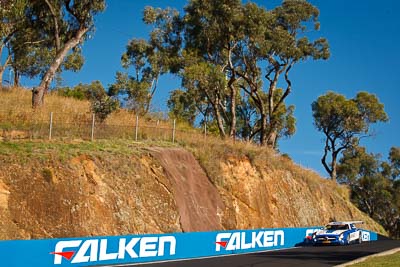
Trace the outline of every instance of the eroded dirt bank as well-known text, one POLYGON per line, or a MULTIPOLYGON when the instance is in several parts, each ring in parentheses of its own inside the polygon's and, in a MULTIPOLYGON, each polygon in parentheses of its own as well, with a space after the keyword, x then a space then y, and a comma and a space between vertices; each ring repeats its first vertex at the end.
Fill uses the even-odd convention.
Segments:
POLYGON ((152 147, 143 149, 132 148, 132 153, 121 154, 105 150, 63 158, 58 155, 57 149, 51 153, 22 155, 0 154, 0 239, 20 239, 104 235, 119 235, 133 233, 152 233, 194 231, 208 231, 222 229, 242 229, 249 228, 306 226, 323 224, 332 219, 342 220, 359 219, 367 221, 366 228, 381 231, 381 227, 368 218, 352 205, 340 192, 335 185, 318 177, 312 172, 294 166, 289 170, 254 164, 248 157, 222 157, 218 163, 220 171, 218 182, 212 177, 207 176, 207 169, 200 165, 191 153, 181 148, 168 148, 152 147))

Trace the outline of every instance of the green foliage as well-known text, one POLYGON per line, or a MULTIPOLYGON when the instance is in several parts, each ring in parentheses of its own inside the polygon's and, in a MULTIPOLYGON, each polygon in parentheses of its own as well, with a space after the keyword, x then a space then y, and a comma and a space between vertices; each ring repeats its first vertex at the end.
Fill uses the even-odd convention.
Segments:
MULTIPOLYGON (((23 28, 17 32, 12 40, 12 44, 15 62, 15 66, 21 74, 26 75, 31 78, 39 75, 43 75, 48 70, 49 66, 56 58, 56 54, 61 51, 68 41, 72 39, 77 31, 86 27, 93 29, 94 20, 94 16, 105 9, 105 1, 101 0, 91 1, 87 0, 81 1, 60 1, 31 1, 25 6, 24 11, 25 19, 23 22, 23 28)), ((83 59, 80 47, 75 47, 66 57, 62 59, 62 68, 75 71, 79 70, 83 64, 83 59)), ((88 34, 83 38, 88 38, 88 34)), ((56 70, 61 72, 61 69, 56 70)))
POLYGON ((398 173, 399 169, 393 163, 392 152, 399 148, 392 147, 389 157, 389 162, 384 162, 380 161, 379 156, 371 153, 367 153, 365 148, 361 147, 352 147, 345 150, 338 166, 338 181, 349 185, 351 192, 351 200, 363 211, 383 225, 388 232, 394 237, 400 238, 400 199, 399 195, 400 191, 398 181, 393 179, 393 173, 398 173), (387 166, 394 166, 389 172, 387 166))
POLYGON ((28 0, 14 0, 12 1, 1 1, 0 4, 0 44, 6 45, 10 40, 15 32, 22 29, 21 26, 22 26, 21 21, 24 17, 24 11, 27 5, 28 0))
POLYGON ((119 108, 119 101, 112 98, 107 95, 104 95, 92 101, 92 109, 93 111, 96 115, 97 121, 98 119, 101 123, 102 122, 113 112, 119 108))
POLYGON ((368 136, 371 123, 386 122, 388 118, 384 110, 384 106, 375 95, 364 92, 358 93, 356 97, 352 99, 348 99, 343 95, 333 92, 329 92, 324 95, 320 96, 317 100, 312 103, 312 108, 315 128, 325 134, 325 142, 324 155, 322 159, 322 163, 332 179, 336 179, 336 162, 340 152, 353 146, 358 144, 360 137, 368 136), (328 166, 327 159, 328 153, 331 153, 331 162, 328 166))
POLYGON ((82 100, 90 100, 92 107, 92 111, 97 115, 95 116, 101 123, 113 112, 119 108, 119 101, 107 95, 100 81, 95 81, 90 84, 79 84, 73 88, 61 88, 57 90, 57 94, 66 97, 70 97, 82 100))
MULTIPOLYGON (((294 105, 287 106, 283 102, 276 110, 274 115, 275 117, 276 123, 274 126, 276 131, 278 132, 279 138, 283 137, 287 137, 286 138, 291 136, 295 134, 296 128, 296 119, 294 116, 294 112, 295 108, 294 105)), ((275 101, 279 101, 284 93, 283 89, 277 88, 274 94, 275 101)))
POLYGON ((145 7, 143 21, 148 24, 155 24, 156 26, 150 34, 149 40, 137 39, 131 40, 127 46, 126 51, 121 58, 122 66, 128 71, 124 73, 118 72, 116 75, 116 81, 110 88, 110 94, 113 95, 123 94, 127 95, 128 107, 133 110, 136 114, 145 115, 149 111, 152 99, 156 91, 158 82, 159 76, 165 73, 177 71, 180 61, 178 55, 179 48, 181 44, 180 36, 175 32, 179 26, 179 12, 168 8, 164 10, 147 7, 145 7), (132 75, 127 74, 130 69, 132 70, 132 75))
POLYGON ((76 86, 72 88, 67 87, 61 88, 60 88, 56 91, 58 95, 62 96, 71 97, 81 100, 96 100, 107 94, 106 93, 100 81, 94 81, 90 84, 83 84, 81 83, 76 86))
MULTIPOLYGON (((176 10, 146 7, 143 18, 145 23, 154 26, 148 41, 135 39, 128 46, 122 60, 125 67, 133 67, 134 74, 127 79, 137 82, 126 83, 135 91, 148 92, 148 99, 152 98, 158 76, 166 72, 175 73, 182 77, 182 86, 188 95, 193 97, 189 104, 183 93, 171 95, 170 106, 174 117, 179 117, 177 111, 190 112, 190 118, 193 114, 193 106, 197 108, 196 116, 203 122, 207 121, 217 126, 221 137, 228 135, 258 142, 276 147, 277 139, 291 136, 295 131, 294 107, 285 105, 284 101, 292 89, 288 74, 296 63, 309 59, 328 59, 329 49, 327 41, 323 38, 312 41, 307 38, 310 25, 317 31, 319 26, 318 19, 319 12, 317 8, 305 1, 284 1, 282 5, 269 11, 253 3, 243 3, 239 0, 191 0, 185 7, 182 16, 176 10), (276 87, 280 78, 287 82, 287 87, 282 90, 276 87), (266 79, 268 87, 262 86, 266 79)), ((127 89, 128 85, 120 86, 118 82, 114 86, 127 89)), ((181 117, 189 118, 187 113, 181 117)))
POLYGON ((389 154, 390 168, 391 171, 390 172, 392 179, 395 180, 400 178, 400 147, 392 147, 389 154))
POLYGON ((77 71, 81 69, 84 63, 84 58, 82 54, 81 53, 81 49, 79 48, 75 49, 74 48, 73 52, 68 55, 65 59, 64 65, 63 66, 64 70, 66 70, 77 71))
POLYGON ((151 81, 142 79, 138 80, 138 79, 128 75, 127 73, 117 72, 116 76, 116 80, 114 84, 112 84, 109 90, 109 94, 112 96, 121 95, 127 95, 126 101, 127 103, 127 107, 135 112, 135 114, 144 115, 149 111, 150 107, 150 103, 154 92, 152 94, 150 91, 153 83, 157 81, 151 81))
POLYGON ((167 102, 167 105, 169 109, 169 117, 176 119, 180 122, 187 122, 189 125, 194 126, 197 111, 194 98, 187 92, 178 89, 170 92, 170 96, 167 102))
POLYGON ((27 4, 27 0, 16 0, 12 1, 0 1, 0 86, 2 85, 3 79, 3 73, 8 66, 14 67, 13 60, 11 52, 12 52, 11 41, 18 31, 21 31, 24 27, 22 21, 24 21, 24 11, 27 4))
POLYGON ((9 55, 12 59, 12 66, 17 76, 23 75, 32 78, 39 76, 41 80, 39 85, 33 88, 32 105, 36 107, 44 104, 44 96, 47 92, 52 82, 55 77, 61 77, 59 74, 64 70, 78 71, 83 65, 84 61, 81 49, 81 46, 94 29, 94 16, 105 9, 105 0, 85 0, 79 1, 67 0, 63 1, 59 0, 53 0, 25 1, 20 0, 16 1, 11 1, 11 6, 15 6, 13 2, 19 3, 23 3, 18 10, 18 14, 23 14, 18 18, 17 23, 10 22, 12 35, 9 35, 8 41, 9 55))

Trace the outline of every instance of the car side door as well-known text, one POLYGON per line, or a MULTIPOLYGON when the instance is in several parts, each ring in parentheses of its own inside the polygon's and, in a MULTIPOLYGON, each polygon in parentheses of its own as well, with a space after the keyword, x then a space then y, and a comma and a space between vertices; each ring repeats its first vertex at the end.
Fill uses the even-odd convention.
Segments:
POLYGON ((348 225, 349 229, 350 241, 354 241, 359 239, 360 232, 358 230, 355 226, 354 224, 350 224, 348 225))

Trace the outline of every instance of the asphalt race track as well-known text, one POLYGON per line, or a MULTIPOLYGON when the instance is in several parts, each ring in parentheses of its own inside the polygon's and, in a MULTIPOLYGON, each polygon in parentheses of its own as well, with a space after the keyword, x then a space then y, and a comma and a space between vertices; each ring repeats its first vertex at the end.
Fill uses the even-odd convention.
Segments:
POLYGON ((341 264, 363 257, 400 247, 400 241, 390 240, 380 240, 378 241, 352 245, 348 246, 334 246, 302 247, 284 250, 266 252, 250 254, 192 260, 145 264, 125 265, 123 266, 169 267, 262 267, 266 266, 271 267, 284 267, 303 266, 312 267, 333 266, 341 264))

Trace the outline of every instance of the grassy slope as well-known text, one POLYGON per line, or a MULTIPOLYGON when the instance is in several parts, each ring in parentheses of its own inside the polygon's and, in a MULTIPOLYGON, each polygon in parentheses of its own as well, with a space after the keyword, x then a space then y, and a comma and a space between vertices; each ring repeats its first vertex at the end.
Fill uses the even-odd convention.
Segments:
POLYGON ((380 256, 369 258, 368 260, 352 265, 348 266, 351 267, 396 267, 400 266, 400 251, 396 253, 391 255, 384 256, 380 256))

